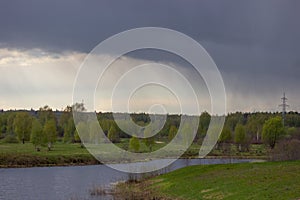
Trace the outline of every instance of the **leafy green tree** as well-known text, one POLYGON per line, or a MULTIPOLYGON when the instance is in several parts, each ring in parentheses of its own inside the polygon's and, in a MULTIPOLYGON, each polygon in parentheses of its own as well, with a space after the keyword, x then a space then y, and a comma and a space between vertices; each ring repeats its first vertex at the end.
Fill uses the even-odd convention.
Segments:
POLYGON ((238 112, 236 113, 228 114, 226 117, 225 126, 230 128, 231 131, 234 131, 237 124, 243 124, 244 122, 244 118, 242 113, 238 112))
POLYGON ((72 112, 73 110, 77 112, 81 112, 86 111, 86 109, 83 102, 81 103, 76 103, 72 105, 72 112))
POLYGON ((4 114, 0 114, 0 138, 3 138, 3 135, 1 134, 5 133, 6 129, 6 120, 4 116, 4 114))
POLYGON ((32 120, 31 116, 26 112, 21 112, 16 115, 16 116, 13 123, 14 131, 16 133, 19 140, 20 142, 21 140, 24 145, 25 141, 29 141, 30 139, 30 134, 31 130, 32 120))
POLYGON ((103 142, 100 140, 104 139, 101 137, 101 133, 97 131, 99 131, 99 122, 97 121, 90 121, 89 124, 89 135, 90 143, 99 144, 99 142, 103 142))
POLYGON ((84 103, 76 103, 72 105, 72 110, 74 119, 78 122, 83 121, 87 121, 87 117, 88 117, 87 113, 85 113, 86 109, 84 105, 84 103))
POLYGON ((86 123, 84 122, 79 122, 77 126, 76 125, 76 129, 74 137, 76 142, 80 142, 82 149, 84 146, 84 142, 88 142, 89 136, 89 132, 88 134, 89 129, 86 123), (79 135, 80 132, 80 137, 79 135))
POLYGON ((80 137, 77 129, 75 129, 74 138, 75 142, 80 142, 81 144, 81 138, 80 137))
POLYGON ((218 140, 219 146, 223 151, 224 152, 228 151, 230 148, 230 143, 232 139, 232 136, 230 128, 226 127, 224 127, 218 140))
POLYGON ((138 138, 134 136, 130 139, 129 144, 129 149, 133 151, 134 152, 138 152, 140 148, 140 142, 138 138))
POLYGON ((241 151, 242 151, 242 149, 243 145, 247 142, 246 133, 245 127, 241 124, 237 124, 235 128, 235 135, 234 140, 238 147, 238 150, 241 151))
POLYGON ((45 142, 49 143, 48 144, 48 150, 50 151, 52 147, 53 143, 55 143, 57 138, 57 131, 56 124, 54 120, 55 119, 53 119, 46 121, 46 122, 43 129, 43 133, 45 136, 45 142))
POLYGON ((193 131, 191 127, 191 124, 187 123, 185 123, 182 128, 183 144, 187 147, 189 143, 193 140, 193 131))
POLYGON ((16 114, 14 113, 8 113, 6 125, 6 134, 15 135, 14 128, 14 121, 16 114))
POLYGON ((286 114, 285 119, 285 126, 294 127, 300 127, 300 117, 299 113, 295 112, 290 112, 286 114))
POLYGON ((74 121, 72 117, 70 117, 67 122, 68 123, 64 124, 64 135, 63 140, 65 143, 69 143, 74 141, 75 140, 74 137, 75 128, 74 121))
MULTIPOLYGON (((67 129, 69 119, 72 118, 72 108, 71 106, 67 106, 62 113, 59 119, 58 124, 58 129, 59 135, 64 137, 65 135, 66 127, 67 129)), ((71 133, 66 133, 69 134, 68 136, 70 136, 70 134, 71 133)))
POLYGON ((40 151, 40 147, 45 144, 45 135, 43 133, 43 128, 39 120, 35 119, 34 119, 32 123, 31 135, 30 140, 35 147, 36 150, 39 151, 40 151))
POLYGON ((119 134, 117 130, 116 125, 112 124, 110 128, 108 133, 108 137, 111 142, 116 143, 120 141, 119 134))
POLYGON ((272 118, 271 118, 265 122, 263 127, 262 138, 264 142, 268 144, 271 148, 272 149, 274 148, 276 143, 281 136, 284 135, 284 128, 281 117, 274 117, 272 118))
POLYGON ((99 122, 100 126, 103 131, 105 135, 108 135, 109 130, 111 125, 110 120, 106 119, 100 119, 99 122))
POLYGON ((46 106, 40 108, 38 112, 38 118, 43 126, 44 125, 45 125, 46 122, 52 120, 56 120, 56 118, 51 108, 47 105, 44 105, 46 106))
POLYGON ((211 120, 211 117, 209 113, 205 111, 206 112, 203 112, 200 116, 199 122, 199 126, 197 136, 198 134, 201 138, 205 137, 206 134, 211 120))
POLYGON ((290 137, 291 137, 296 134, 297 134, 298 130, 294 127, 288 127, 286 130, 286 134, 290 137))
POLYGON ((155 140, 153 136, 150 135, 152 135, 152 131, 154 131, 150 128, 146 128, 144 131, 144 134, 145 138, 143 140, 144 143, 149 149, 151 153, 152 149, 152 148, 155 142, 155 140))
POLYGON ((19 143, 19 139, 17 137, 15 132, 14 131, 14 121, 16 114, 15 112, 7 111, 1 111, 0 109, 0 115, 2 119, 2 126, 0 131, 1 131, 0 135, 0 139, 2 139, 2 142, 5 143, 19 143), (2 136, 1 134, 2 132, 2 136))
POLYGON ((219 142, 224 142, 229 143, 231 141, 232 137, 230 129, 228 127, 224 127, 221 133, 219 140, 219 142))
POLYGON ((263 125, 267 118, 267 116, 259 113, 254 113, 249 116, 246 124, 246 129, 247 135, 251 136, 251 139, 257 141, 255 142, 260 142, 261 140, 262 129, 263 125))
POLYGON ((171 141, 176 135, 178 131, 179 130, 175 127, 177 126, 171 125, 171 128, 170 126, 168 137, 169 141, 171 141))

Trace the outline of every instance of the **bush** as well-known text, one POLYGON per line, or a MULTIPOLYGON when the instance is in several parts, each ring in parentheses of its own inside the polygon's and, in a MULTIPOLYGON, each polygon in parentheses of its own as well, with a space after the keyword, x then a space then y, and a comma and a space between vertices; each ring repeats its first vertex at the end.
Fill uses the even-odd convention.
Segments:
POLYGON ((300 140, 296 139, 291 139, 289 140, 284 140, 280 141, 276 147, 271 151, 271 160, 277 161, 294 160, 300 160, 300 140))
POLYGON ((129 149, 133 151, 134 152, 138 152, 140 148, 140 144, 139 139, 133 136, 130 140, 129 143, 129 149))
POLYGON ((300 140, 300 128, 293 128, 291 132, 291 128, 290 130, 290 134, 291 138, 300 140))
POLYGON ((18 138, 17 140, 16 136, 11 135, 7 135, 4 139, 1 140, 2 143, 19 143, 18 138))

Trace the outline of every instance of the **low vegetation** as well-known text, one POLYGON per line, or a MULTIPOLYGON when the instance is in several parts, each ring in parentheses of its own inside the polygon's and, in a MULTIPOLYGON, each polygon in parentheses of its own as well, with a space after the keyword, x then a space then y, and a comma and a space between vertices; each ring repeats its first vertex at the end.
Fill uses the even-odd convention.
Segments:
POLYGON ((116 186, 116 197, 120 199, 151 199, 186 199, 190 200, 197 199, 241 199, 239 200, 248 199, 300 199, 300 161, 291 161, 289 162, 276 162, 254 163, 233 164, 219 165, 208 165, 192 166, 177 170, 173 172, 141 181, 121 183, 116 186))
POLYGON ((80 148, 80 145, 76 144, 72 144, 56 143, 52 151, 48 151, 47 148, 43 148, 38 152, 33 149, 31 143, 26 143, 24 144, 0 144, 0 167, 24 167, 41 166, 74 165, 100 164, 91 154, 90 156, 89 152, 84 148, 80 148))

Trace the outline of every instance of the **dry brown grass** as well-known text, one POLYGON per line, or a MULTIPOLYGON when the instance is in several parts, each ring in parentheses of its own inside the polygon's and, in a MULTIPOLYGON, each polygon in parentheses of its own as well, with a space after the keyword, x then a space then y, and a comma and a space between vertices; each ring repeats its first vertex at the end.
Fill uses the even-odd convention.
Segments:
POLYGON ((148 180, 144 180, 142 181, 133 181, 120 183, 116 185, 113 196, 117 200, 172 200, 161 194, 152 186, 153 182, 153 181, 148 180))

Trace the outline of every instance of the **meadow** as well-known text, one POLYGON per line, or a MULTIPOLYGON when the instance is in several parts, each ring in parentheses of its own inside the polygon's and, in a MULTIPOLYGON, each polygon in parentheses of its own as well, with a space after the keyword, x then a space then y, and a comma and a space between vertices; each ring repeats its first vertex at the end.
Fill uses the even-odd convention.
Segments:
POLYGON ((0 144, 0 167, 22 167, 45 166, 68 165, 79 165, 94 164, 98 164, 98 161, 94 159, 92 155, 84 148, 81 148, 79 144, 72 144, 56 143, 51 151, 48 151, 47 148, 41 148, 41 151, 36 151, 34 147, 31 143, 26 143, 24 144, 0 144))
MULTIPOLYGON (((70 143, 56 142, 50 152, 46 147, 42 147, 40 151, 36 151, 33 144, 28 142, 24 144, 18 143, 0 143, 0 167, 23 167, 46 166, 54 166, 81 165, 100 164, 86 149, 81 147, 80 143, 70 143)), ((221 149, 216 148, 206 157, 211 158, 221 158, 225 157, 238 158, 245 158, 266 159, 267 150, 265 145, 259 144, 252 144, 248 152, 239 152, 234 144, 230 146, 230 151, 223 153, 221 149)), ((194 143, 182 156, 182 158, 197 158, 201 144, 194 143)), ((129 147, 129 139, 121 139, 120 143, 116 143, 117 146, 126 150, 130 150, 129 147)), ((158 150, 167 144, 167 141, 156 142, 153 146, 152 151, 158 150)), ((149 148, 141 141, 139 151, 141 153, 150 152, 149 148)))
POLYGON ((136 181, 121 183, 116 187, 116 196, 126 196, 130 199, 137 199, 141 198, 148 199, 185 199, 189 200, 204 199, 217 199, 221 200, 232 199, 261 199, 300 199, 300 161, 290 161, 288 162, 274 162, 252 163, 233 164, 205 165, 192 166, 184 168, 162 175, 141 181, 136 181))

